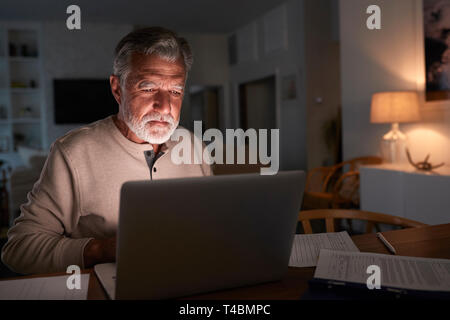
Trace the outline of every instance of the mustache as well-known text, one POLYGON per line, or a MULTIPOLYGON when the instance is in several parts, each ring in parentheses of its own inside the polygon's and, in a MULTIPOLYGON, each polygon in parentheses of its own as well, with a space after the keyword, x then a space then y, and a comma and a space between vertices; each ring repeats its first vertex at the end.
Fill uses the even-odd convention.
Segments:
POLYGON ((152 121, 159 121, 166 122, 173 126, 174 124, 175 126, 175 121, 173 117, 169 114, 161 114, 157 112, 153 112, 144 116, 141 120, 142 123, 146 123, 152 121))

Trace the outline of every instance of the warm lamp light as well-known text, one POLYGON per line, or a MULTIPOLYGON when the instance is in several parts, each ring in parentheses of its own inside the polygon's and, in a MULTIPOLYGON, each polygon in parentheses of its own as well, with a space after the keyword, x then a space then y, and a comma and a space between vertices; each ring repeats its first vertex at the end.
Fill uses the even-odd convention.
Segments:
POLYGON ((392 127, 390 131, 383 136, 383 141, 389 145, 389 159, 384 159, 391 162, 396 163, 400 157, 400 144, 406 140, 406 136, 399 130, 399 122, 414 122, 420 120, 419 105, 419 100, 417 92, 411 91, 398 91, 394 92, 384 92, 376 93, 372 96, 371 111, 371 123, 391 123, 392 127))
POLYGON ((419 107, 419 100, 417 92, 411 91, 400 91, 396 92, 384 92, 376 93, 372 96, 371 111, 371 123, 392 123, 392 127, 391 131, 384 135, 383 139, 390 140, 405 139, 405 135, 399 130, 399 122, 414 122, 420 120, 419 107))

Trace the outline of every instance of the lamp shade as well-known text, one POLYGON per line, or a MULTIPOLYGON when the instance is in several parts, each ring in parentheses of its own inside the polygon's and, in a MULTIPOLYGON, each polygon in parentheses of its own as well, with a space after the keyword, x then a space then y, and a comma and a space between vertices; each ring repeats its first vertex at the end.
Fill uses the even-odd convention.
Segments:
POLYGON ((371 123, 388 123, 411 122, 420 120, 419 107, 419 101, 417 92, 411 91, 399 91, 395 92, 381 92, 373 94, 371 105, 371 123))

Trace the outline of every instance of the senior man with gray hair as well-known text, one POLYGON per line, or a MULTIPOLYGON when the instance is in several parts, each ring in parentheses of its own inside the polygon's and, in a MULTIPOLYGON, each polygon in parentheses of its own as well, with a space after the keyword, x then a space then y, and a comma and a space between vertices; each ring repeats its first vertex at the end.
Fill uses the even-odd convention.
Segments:
MULTIPOLYGON (((174 32, 158 27, 135 30, 124 37, 117 45, 114 62, 114 74, 110 76, 111 91, 119 106, 119 113, 68 133, 54 142, 40 177, 28 196, 28 202, 21 206, 21 213, 8 233, 8 241, 2 251, 2 261, 13 270, 20 273, 41 273, 65 271, 69 265, 77 265, 83 268, 91 267, 96 264, 115 261, 116 243, 115 236, 118 222, 120 190, 123 183, 132 180, 157 179, 212 175, 210 167, 205 164, 186 164, 176 165, 171 162, 171 151, 176 142, 169 139, 178 125, 187 74, 192 64, 191 50, 186 40, 177 36, 174 32)), ((191 134, 192 146, 197 138, 191 134)))

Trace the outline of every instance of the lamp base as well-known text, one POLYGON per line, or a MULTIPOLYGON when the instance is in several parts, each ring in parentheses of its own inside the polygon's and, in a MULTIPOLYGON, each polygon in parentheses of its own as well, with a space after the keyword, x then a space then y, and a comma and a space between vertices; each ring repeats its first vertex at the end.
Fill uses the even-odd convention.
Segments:
POLYGON ((406 140, 406 135, 402 133, 399 129, 399 124, 397 123, 392 123, 392 126, 390 131, 383 136, 383 139, 386 140, 406 140))
POLYGON ((400 164, 406 162, 404 154, 405 154, 405 150, 407 146, 407 139, 406 135, 402 133, 399 129, 398 123, 392 123, 392 129, 388 133, 384 135, 381 145, 381 151, 382 157, 385 162, 396 164, 400 164))

